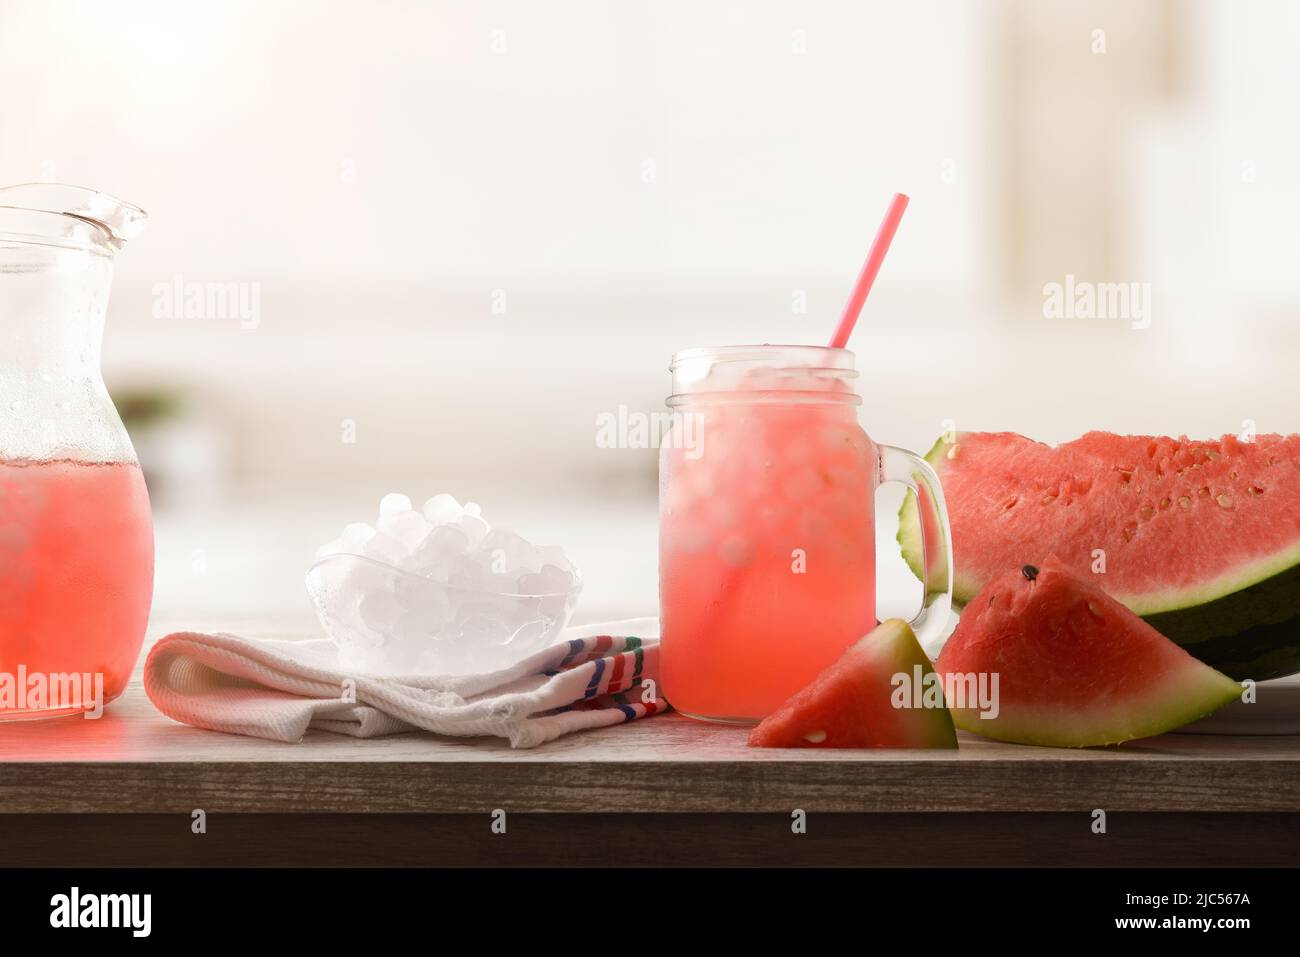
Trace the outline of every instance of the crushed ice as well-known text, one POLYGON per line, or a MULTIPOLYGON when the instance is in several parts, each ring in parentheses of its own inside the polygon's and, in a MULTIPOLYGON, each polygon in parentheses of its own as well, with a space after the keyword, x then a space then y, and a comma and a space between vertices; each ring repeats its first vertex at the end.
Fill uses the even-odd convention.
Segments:
POLYGON ((338 538, 317 550, 316 562, 308 576, 308 588, 327 632, 339 646, 343 664, 371 673, 474 673, 502 667, 550 642, 566 624, 582 582, 578 573, 561 548, 536 546, 510 530, 490 527, 476 503, 461 504, 450 494, 435 495, 417 509, 406 495, 392 492, 381 499, 376 525, 348 524, 338 538))

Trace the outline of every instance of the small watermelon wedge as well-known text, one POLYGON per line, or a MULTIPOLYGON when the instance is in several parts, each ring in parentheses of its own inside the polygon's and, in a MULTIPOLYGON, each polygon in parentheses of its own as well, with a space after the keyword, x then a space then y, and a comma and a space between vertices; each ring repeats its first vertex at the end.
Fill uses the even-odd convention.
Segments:
POLYGON ((1074 575, 1054 557, 1040 566, 1026 565, 995 578, 967 604, 958 625, 936 662, 956 725, 964 730, 1008 742, 1061 747, 1100 746, 1164 733, 1210 713, 1241 695, 1240 684, 1196 659, 1092 583, 1074 575), (980 681, 995 691, 992 708, 972 706, 970 691, 980 681))
POLYGON ((748 745, 769 748, 956 748, 957 744, 953 722, 943 700, 937 676, 907 622, 894 618, 879 625, 750 732, 748 745), (922 686, 937 693, 929 697, 922 695, 922 686), (899 693, 906 686, 908 694, 899 693))

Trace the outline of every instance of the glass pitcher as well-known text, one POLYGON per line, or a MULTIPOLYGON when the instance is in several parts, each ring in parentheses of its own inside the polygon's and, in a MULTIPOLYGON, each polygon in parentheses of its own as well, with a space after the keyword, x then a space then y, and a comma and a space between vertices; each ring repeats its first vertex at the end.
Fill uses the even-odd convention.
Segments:
POLYGON ((101 378, 100 349, 115 254, 143 229, 147 215, 139 208, 89 189, 47 183, 0 188, 0 720, 82 713, 93 716, 124 690, 138 656, 149 615, 153 582, 153 533, 146 487, 132 445, 101 378))
POLYGON ((853 352, 817 346, 758 345, 684 350, 673 358, 673 423, 660 446, 660 524, 661 670, 664 694, 676 710, 691 717, 748 724, 764 718, 814 678, 876 624, 874 491, 883 482, 902 482, 921 498, 924 513, 934 518, 923 527, 925 584, 920 612, 912 623, 923 641, 944 628, 951 598, 951 538, 939 480, 928 464, 913 452, 874 443, 859 424, 853 352))

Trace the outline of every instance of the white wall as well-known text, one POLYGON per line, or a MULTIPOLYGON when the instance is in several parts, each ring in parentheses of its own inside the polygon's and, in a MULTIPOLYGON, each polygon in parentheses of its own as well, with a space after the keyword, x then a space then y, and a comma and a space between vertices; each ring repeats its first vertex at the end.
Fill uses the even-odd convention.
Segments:
MULTIPOLYGON (((105 359, 113 387, 170 383, 191 391, 205 414, 229 432, 235 472, 251 480, 373 475, 465 477, 523 469, 532 480, 574 483, 650 474, 651 456, 594 449, 594 415, 622 404, 654 409, 665 394, 669 353, 687 345, 745 340, 825 341, 891 192, 914 197, 859 334, 866 425, 882 440, 924 446, 948 417, 975 428, 1012 428, 1057 440, 1091 427, 1197 433, 1232 431, 1248 416, 1263 428, 1296 429, 1297 275, 1296 4, 1189 4, 1191 93, 1114 133, 1132 184, 1133 277, 1156 285, 1158 314, 1152 330, 1044 320, 1039 303, 998 303, 987 280, 999 256, 994 174, 1006 159, 996 135, 995 34, 1017 13, 1015 3, 361 3, 8 2, 0 6, 0 183, 45 178, 92 184, 143 204, 155 217, 147 233, 121 255, 105 359), (255 330, 221 319, 155 319, 153 287, 175 279, 259 283, 262 316, 255 330), (1237 170, 1241 159, 1258 159, 1259 182, 1245 190, 1237 170), (358 444, 340 443, 342 419, 357 421, 358 444), (794 291, 807 294, 807 313, 791 312, 794 291), (506 294, 506 313, 492 312, 494 289, 506 294)), ((1090 5, 1119 43, 1123 4, 1090 5)), ((1038 154, 1047 167, 1076 148, 1067 140, 1038 154)), ((1055 42, 1087 44, 1071 18, 1055 42)))
MULTIPOLYGON (((944 159, 974 165, 976 89, 969 83, 977 29, 970 6, 958 3, 810 5, 798 3, 512 3, 54 2, 4 5, 0 66, 7 90, 21 90, 0 115, 0 180, 34 179, 52 163, 59 179, 92 183, 140 202, 157 217, 152 234, 132 255, 136 274, 184 272, 220 277, 351 276, 482 279, 597 276, 850 275, 892 190, 934 191, 944 159), (645 161, 655 162, 657 183, 642 182, 645 161)), ((915 235, 927 240, 899 250, 893 277, 970 279, 979 270, 973 191, 947 189, 913 211, 915 235)))

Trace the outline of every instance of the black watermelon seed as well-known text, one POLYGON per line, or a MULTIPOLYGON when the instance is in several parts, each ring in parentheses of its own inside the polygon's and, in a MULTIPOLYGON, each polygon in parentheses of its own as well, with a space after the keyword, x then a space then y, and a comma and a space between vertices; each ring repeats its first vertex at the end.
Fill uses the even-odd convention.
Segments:
POLYGON ((1022 567, 1022 573, 1027 580, 1034 581, 1039 573, 1039 569, 1035 566, 1027 564, 1022 567))

